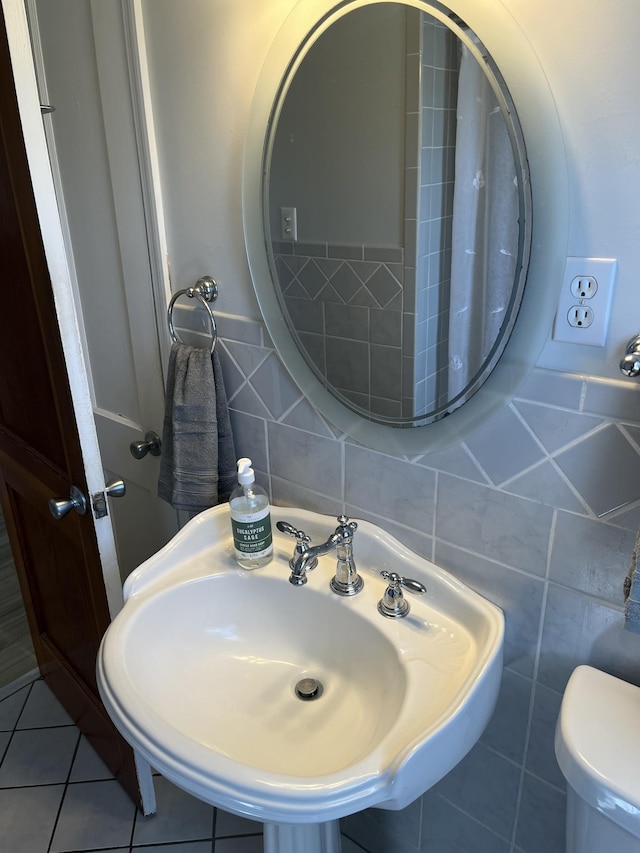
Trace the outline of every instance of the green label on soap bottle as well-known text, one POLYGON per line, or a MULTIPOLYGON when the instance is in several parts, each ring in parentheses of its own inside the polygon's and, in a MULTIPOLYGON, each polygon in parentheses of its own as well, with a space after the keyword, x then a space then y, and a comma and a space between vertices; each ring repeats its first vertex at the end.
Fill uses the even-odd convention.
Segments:
POLYGON ((235 549, 243 555, 257 557, 266 556, 272 550, 272 532, 270 515, 266 514, 263 518, 249 521, 240 521, 232 518, 231 522, 235 549))

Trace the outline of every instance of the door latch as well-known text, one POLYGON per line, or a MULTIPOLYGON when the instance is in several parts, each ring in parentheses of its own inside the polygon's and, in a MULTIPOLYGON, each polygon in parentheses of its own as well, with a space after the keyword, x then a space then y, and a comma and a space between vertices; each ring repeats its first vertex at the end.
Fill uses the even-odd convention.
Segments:
POLYGON ((100 491, 92 494, 92 506, 95 518, 98 519, 108 515, 107 502, 106 497, 123 497, 126 493, 126 485, 124 481, 118 478, 110 481, 105 484, 105 492, 100 491))

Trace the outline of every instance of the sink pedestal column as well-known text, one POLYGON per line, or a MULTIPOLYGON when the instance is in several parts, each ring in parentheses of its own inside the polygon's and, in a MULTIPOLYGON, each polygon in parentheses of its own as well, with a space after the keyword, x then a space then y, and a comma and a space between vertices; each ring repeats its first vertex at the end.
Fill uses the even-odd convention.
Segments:
POLYGON ((264 824, 264 853, 319 853, 341 853, 341 846, 339 822, 335 820, 322 823, 290 825, 286 824, 264 824))

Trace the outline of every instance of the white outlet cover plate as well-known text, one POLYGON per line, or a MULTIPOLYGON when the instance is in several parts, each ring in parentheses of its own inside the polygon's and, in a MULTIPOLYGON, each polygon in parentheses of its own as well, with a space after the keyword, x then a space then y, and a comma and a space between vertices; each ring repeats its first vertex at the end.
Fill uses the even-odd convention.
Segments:
POLYGON ((617 268, 617 259, 567 257, 564 276, 553 331, 553 340, 601 347, 605 346, 617 268), (574 278, 581 277, 594 277, 597 282, 597 290, 591 298, 577 299, 571 292, 571 284, 574 278), (568 320, 569 312, 577 307, 589 307, 593 312, 593 322, 587 327, 573 327, 568 320))

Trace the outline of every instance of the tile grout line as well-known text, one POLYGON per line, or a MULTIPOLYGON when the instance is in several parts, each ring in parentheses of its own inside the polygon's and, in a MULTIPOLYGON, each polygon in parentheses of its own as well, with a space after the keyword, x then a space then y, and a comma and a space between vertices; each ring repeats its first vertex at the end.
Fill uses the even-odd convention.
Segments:
POLYGON ((217 807, 213 806, 212 809, 212 834, 211 849, 211 853, 215 853, 216 843, 216 837, 217 823, 218 811, 217 807))
POLYGON ((0 766, 2 766, 14 737, 17 730, 18 724, 32 691, 33 682, 28 685, 28 689, 24 701, 16 718, 5 748, 0 759, 0 766))
POLYGON ((26 696, 19 713, 17 717, 13 728, 13 732, 17 731, 18 725, 27 705, 33 691, 33 686, 39 678, 28 684, 28 688, 26 696))
POLYGON ((48 846, 47 849, 47 853, 50 853, 64 803, 73 767, 78 751, 81 738, 81 734, 76 725, 77 737, 76 743, 73 754, 67 773, 62 794, 54 822, 52 828, 48 846))
POLYGON ((440 798, 456 811, 463 815, 471 821, 484 829, 500 840, 510 845, 510 841, 506 836, 502 835, 486 823, 463 808, 460 804, 456 803, 441 793, 436 794, 440 798))
POLYGON ((511 840, 511 852, 515 852, 517 841, 517 833, 523 794, 527 760, 530 743, 531 730, 533 725, 540 659, 541 654, 550 578, 551 559, 557 522, 558 510, 554 510, 547 546, 547 556, 545 569, 543 594, 542 598, 535 658, 532 676, 532 682, 524 743, 524 747, 515 813, 515 817, 511 840))
POLYGON ((129 849, 130 853, 133 853, 134 849, 134 844, 135 830, 139 813, 139 809, 134 805, 134 810, 133 819, 131 823, 131 828, 129 845, 129 849))

